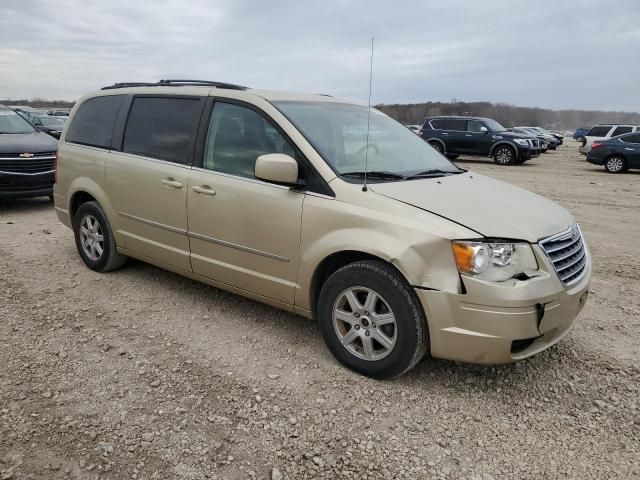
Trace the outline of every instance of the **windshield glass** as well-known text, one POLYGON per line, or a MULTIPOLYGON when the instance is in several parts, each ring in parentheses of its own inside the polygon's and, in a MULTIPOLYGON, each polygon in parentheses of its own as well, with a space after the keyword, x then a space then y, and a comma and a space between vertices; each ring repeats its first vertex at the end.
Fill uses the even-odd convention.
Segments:
POLYGON ((42 117, 38 117, 42 124, 46 126, 57 127, 62 127, 64 124, 65 122, 66 121, 60 118, 49 116, 40 116, 42 117))
POLYGON ((350 104, 323 102, 280 101, 273 103, 300 131, 336 173, 340 175, 365 172, 365 152, 368 151, 367 172, 385 173, 371 178, 372 181, 389 181, 395 175, 397 180, 431 170, 441 170, 444 174, 462 172, 414 133, 401 124, 376 109, 371 108, 368 148, 367 144, 367 107, 350 104))
POLYGON ((499 132, 506 131, 506 128, 496 121, 491 119, 484 119, 483 121, 490 130, 494 132, 499 132))
POLYGON ((15 111, 7 109, 0 109, 0 134, 24 134, 31 133, 35 131, 34 127, 30 123, 17 113, 15 111))

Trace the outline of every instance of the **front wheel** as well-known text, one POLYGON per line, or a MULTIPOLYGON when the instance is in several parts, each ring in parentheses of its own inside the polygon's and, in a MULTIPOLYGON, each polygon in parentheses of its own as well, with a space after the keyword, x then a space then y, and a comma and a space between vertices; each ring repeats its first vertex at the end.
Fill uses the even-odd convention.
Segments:
POLYGON ((346 265, 331 275, 322 288, 318 304, 318 321, 325 342, 332 353, 343 365, 361 374, 375 378, 389 378, 401 375, 415 366, 426 353, 428 345, 427 324, 423 309, 410 285, 394 268, 380 261, 360 261, 346 265))
POLYGON ((626 170, 626 162, 624 158, 618 155, 614 155, 607 158, 604 166, 606 171, 610 173, 620 173, 626 170))
POLYGON ((502 145, 497 148, 494 153, 494 160, 496 164, 501 165, 510 165, 514 163, 516 159, 516 155, 514 149, 507 145, 502 145))

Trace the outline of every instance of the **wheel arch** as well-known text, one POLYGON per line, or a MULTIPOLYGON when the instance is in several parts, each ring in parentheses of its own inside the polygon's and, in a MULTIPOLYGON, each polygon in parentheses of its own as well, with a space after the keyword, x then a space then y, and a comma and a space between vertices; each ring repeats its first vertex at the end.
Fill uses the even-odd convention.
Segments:
POLYGON ((489 156, 493 156, 496 149, 501 146, 506 145, 512 148, 514 151, 516 158, 519 158, 519 152, 517 147, 513 142, 505 141, 500 141, 493 145, 490 151, 489 156))
POLYGON ((121 244, 118 231, 117 216, 113 209, 108 196, 101 186, 95 181, 88 177, 78 177, 70 184, 66 195, 68 212, 70 223, 72 226, 75 213, 82 203, 89 201, 95 201, 101 206, 113 231, 117 244, 121 244))
POLYGON ((384 258, 361 250, 340 250, 327 255, 316 267, 313 272, 311 279, 309 291, 309 302, 312 318, 316 318, 317 308, 319 298, 322 287, 328 278, 339 269, 349 264, 357 261, 370 260, 378 261, 383 263, 395 270, 410 284, 405 274, 398 269, 396 265, 384 258))
POLYGON ((447 151, 445 142, 441 139, 434 137, 433 137, 426 140, 427 143, 436 142, 440 143, 443 149, 443 155, 447 151))

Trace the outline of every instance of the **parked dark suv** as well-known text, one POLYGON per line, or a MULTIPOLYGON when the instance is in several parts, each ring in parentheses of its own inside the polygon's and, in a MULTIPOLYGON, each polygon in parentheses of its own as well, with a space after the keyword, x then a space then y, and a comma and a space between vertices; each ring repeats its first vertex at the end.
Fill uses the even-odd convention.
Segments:
POLYGON ((12 109, 0 105, 0 198, 13 197, 23 197, 52 196, 54 179, 54 163, 58 143, 56 139, 45 133, 38 131, 33 125, 12 109))
POLYGON ((540 155, 540 144, 538 140, 529 136, 507 131, 501 124, 494 120, 486 118, 453 116, 449 117, 440 116, 426 118, 422 126, 420 133, 421 138, 429 143, 432 147, 450 158, 454 158, 461 154, 468 155, 492 156, 497 164, 508 165, 520 163, 540 155))

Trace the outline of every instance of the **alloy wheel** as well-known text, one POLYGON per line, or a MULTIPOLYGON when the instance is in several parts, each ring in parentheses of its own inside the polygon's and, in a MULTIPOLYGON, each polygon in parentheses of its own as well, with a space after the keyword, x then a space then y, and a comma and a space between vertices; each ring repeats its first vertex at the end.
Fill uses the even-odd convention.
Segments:
POLYGON ((80 224, 80 230, 79 232, 81 245, 84 252, 89 259, 93 261, 97 261, 101 258, 104 251, 104 237, 102 227, 96 217, 88 214, 83 217, 80 224))
POLYGON ((609 172, 616 173, 621 172, 624 168, 624 162, 622 158, 618 157, 612 157, 607 160, 606 164, 606 168, 609 172))
POLYGON ((496 153, 496 159, 498 163, 503 164, 507 164, 511 162, 513 157, 513 154, 511 149, 507 147, 503 147, 498 149, 496 153))
POLYGON ((333 312, 333 324, 335 332, 344 348, 358 358, 369 361, 376 361, 384 358, 392 352, 396 344, 397 338, 397 327, 396 318, 387 301, 378 293, 366 287, 352 287, 341 292, 334 305, 333 312))

